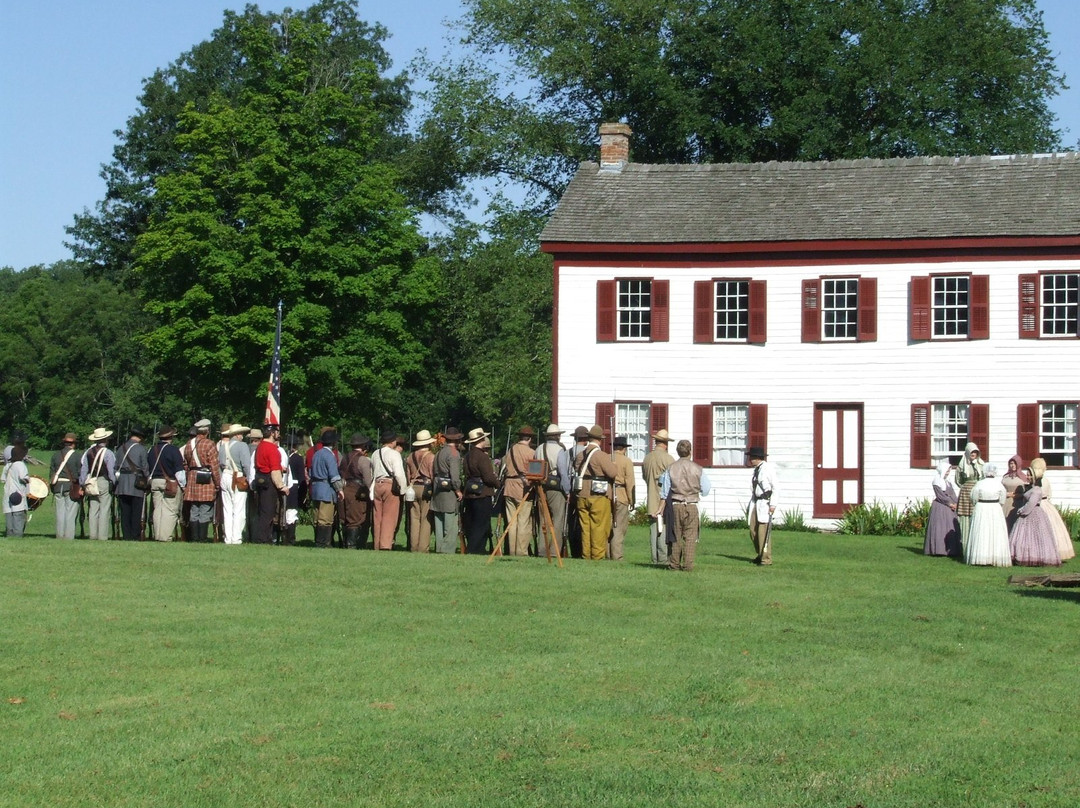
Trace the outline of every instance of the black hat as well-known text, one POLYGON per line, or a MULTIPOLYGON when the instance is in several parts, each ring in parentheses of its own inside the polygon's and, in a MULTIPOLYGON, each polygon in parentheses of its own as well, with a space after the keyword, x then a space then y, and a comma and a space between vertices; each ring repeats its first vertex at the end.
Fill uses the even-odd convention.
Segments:
POLYGON ((577 426, 574 431, 574 436, 575 440, 583 440, 589 438, 589 431, 587 427, 583 426, 577 426))
POLYGON ((627 447, 629 444, 627 437, 621 435, 615 437, 613 441, 614 448, 627 447))
POLYGON ((158 438, 163 439, 168 439, 172 438, 176 435, 177 431, 173 425, 164 425, 157 434, 158 438))
POLYGON ((280 432, 280 425, 275 423, 273 424, 269 423, 265 423, 263 426, 264 435, 270 432, 280 432))
POLYGON ((365 447, 371 445, 371 440, 364 434, 357 432, 350 437, 349 444, 352 447, 365 447))
POLYGON ((331 447, 336 445, 338 441, 338 435, 335 429, 324 430, 319 441, 325 446, 329 446, 331 447))
POLYGON ((447 426, 443 433, 444 437, 447 441, 454 442, 462 441, 464 437, 463 433, 456 426, 447 426))
POLYGON ((135 436, 141 438, 146 438, 146 432, 144 428, 136 426, 134 426, 129 429, 129 436, 135 436))
POLYGON ((764 447, 749 447, 746 452, 746 456, 752 459, 756 458, 764 460, 767 456, 764 447))
POLYGON ((396 442, 398 436, 395 430, 383 430, 380 434, 380 443, 384 444, 396 442))

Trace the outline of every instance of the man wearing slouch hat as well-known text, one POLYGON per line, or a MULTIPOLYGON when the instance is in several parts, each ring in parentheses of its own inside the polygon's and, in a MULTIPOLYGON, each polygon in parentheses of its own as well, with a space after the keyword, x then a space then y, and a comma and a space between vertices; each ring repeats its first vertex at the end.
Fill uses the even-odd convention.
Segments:
POLYGON ((372 455, 374 487, 373 505, 374 515, 373 523, 374 545, 376 550, 392 550, 401 510, 401 493, 405 490, 407 483, 404 471, 404 466, 398 446, 399 437, 395 431, 385 429, 380 436, 381 445, 372 455))
POLYGON ((612 492, 617 470, 612 460, 600 447, 605 433, 600 425, 593 425, 588 431, 588 444, 575 460, 575 470, 581 482, 581 490, 577 492, 577 514, 581 529, 583 559, 591 560, 602 560, 606 557, 612 526, 612 492))
POLYGON ((532 502, 530 498, 532 491, 532 484, 526 477, 529 462, 534 456, 532 441, 535 436, 534 430, 528 426, 523 426, 517 433, 518 440, 510 448, 503 459, 502 469, 504 476, 503 493, 507 507, 506 519, 509 526, 509 537, 510 555, 528 556, 532 538, 532 502))
POLYGON ((342 457, 339 466, 339 472, 344 484, 344 497, 343 544, 348 549, 363 548, 366 543, 369 523, 370 494, 373 483, 373 469, 371 459, 367 456, 372 444, 370 439, 360 433, 354 433, 349 440, 351 451, 342 457))
POLYGON ((117 451, 117 463, 115 485, 115 492, 119 505, 121 534, 123 540, 131 541, 139 539, 142 532, 141 523, 145 498, 145 491, 137 487, 136 483, 140 476, 144 479, 149 479, 148 452, 142 441, 146 434, 144 430, 138 427, 132 427, 129 431, 129 439, 117 451))
POLYGON ((64 436, 60 449, 53 455, 50 465, 50 482, 55 504, 56 522, 56 537, 60 539, 74 539, 76 525, 80 506, 78 488, 79 466, 79 456, 75 449, 77 437, 75 433, 69 432, 64 436), (76 499, 71 497, 73 483, 76 489, 76 499))
POLYGON ((180 507, 182 499, 178 492, 185 487, 186 479, 181 452, 173 442, 177 432, 173 426, 167 425, 158 431, 158 443, 151 449, 148 460, 151 470, 151 491, 153 515, 153 540, 165 542, 171 541, 180 515, 180 507))

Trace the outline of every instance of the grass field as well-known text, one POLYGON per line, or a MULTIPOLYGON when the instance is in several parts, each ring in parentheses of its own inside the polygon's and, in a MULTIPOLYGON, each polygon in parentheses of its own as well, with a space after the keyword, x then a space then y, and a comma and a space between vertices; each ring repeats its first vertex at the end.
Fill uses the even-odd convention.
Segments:
POLYGON ((623 564, 570 562, 562 570, 536 559, 502 559, 275 547, 55 541, 47 513, 40 513, 24 538, 0 540, 0 806, 866 806, 1080 806, 1080 679, 1076 590, 1021 590, 1005 583, 1010 572, 924 557, 915 540, 777 533, 772 568, 750 565, 749 541, 741 531, 705 531, 691 575, 650 567, 644 529, 633 528, 623 564))

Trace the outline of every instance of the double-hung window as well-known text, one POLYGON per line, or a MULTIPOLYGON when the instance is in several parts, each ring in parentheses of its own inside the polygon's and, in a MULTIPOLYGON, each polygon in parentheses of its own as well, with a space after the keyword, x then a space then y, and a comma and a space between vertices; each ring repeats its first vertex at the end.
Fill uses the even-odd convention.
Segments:
POLYGON ((804 280, 802 284, 802 342, 876 341, 877 278, 855 277, 823 277, 804 280))
POLYGON ((1075 338, 1080 336, 1080 273, 1045 272, 1037 275, 1020 275, 1019 282, 1020 338, 1075 338))
POLYGON ((911 302, 909 326, 911 340, 989 339, 989 276, 957 273, 918 277, 911 278, 911 302))
POLYGON ((708 467, 740 467, 745 465, 745 453, 750 446, 766 447, 767 437, 767 405, 738 402, 715 402, 710 404, 694 405, 692 416, 692 455, 695 463, 708 467))
POLYGON ((668 299, 669 281, 645 278, 597 281, 596 322, 597 342, 662 342, 668 340, 668 299))
POLYGON ((963 455, 965 446, 970 440, 978 446, 983 457, 988 456, 989 416, 989 405, 966 402, 941 402, 924 404, 913 404, 911 408, 911 436, 910 463, 912 468, 930 468, 943 459, 952 459, 963 455))
POLYGON ((1080 468, 1080 458, 1078 454, 1078 419, 1080 408, 1078 402, 1063 402, 1059 401, 1019 405, 1017 423, 1017 450, 1026 461, 1037 456, 1042 456, 1050 467, 1080 468))
POLYGON ((766 281, 734 278, 723 278, 694 282, 694 343, 745 343, 760 344, 766 342, 766 281))
POLYGON ((635 463, 641 463, 652 447, 651 435, 668 426, 668 404, 651 402, 632 401, 628 402, 605 402, 597 403, 595 409, 595 421, 606 432, 602 445, 604 451, 610 452, 613 436, 625 436, 628 441, 627 456, 635 463))

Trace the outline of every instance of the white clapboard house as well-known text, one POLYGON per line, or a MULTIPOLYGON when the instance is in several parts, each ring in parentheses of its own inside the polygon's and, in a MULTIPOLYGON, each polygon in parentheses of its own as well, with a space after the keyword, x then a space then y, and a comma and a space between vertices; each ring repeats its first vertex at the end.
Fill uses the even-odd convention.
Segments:
POLYGON ((1045 457, 1057 503, 1080 506, 1080 327, 1080 155, 889 159, 802 163, 650 165, 629 162, 630 130, 623 124, 601 127, 601 161, 582 163, 542 235, 542 248, 554 257, 554 403, 556 420, 567 429, 596 422, 629 438, 638 464, 649 447, 648 433, 665 426, 674 438, 692 439, 694 459, 708 468, 714 490, 705 507, 714 519, 741 515, 749 486, 743 455, 746 446, 765 446, 781 475, 780 510, 800 509, 805 518, 825 527, 854 503, 904 503, 928 497, 937 459, 958 456, 969 439, 1002 468, 1013 454, 1045 457))

